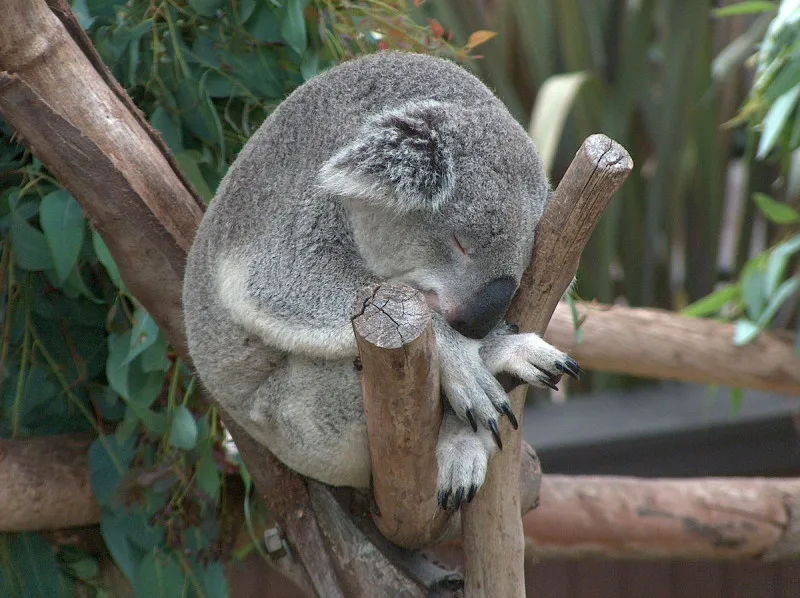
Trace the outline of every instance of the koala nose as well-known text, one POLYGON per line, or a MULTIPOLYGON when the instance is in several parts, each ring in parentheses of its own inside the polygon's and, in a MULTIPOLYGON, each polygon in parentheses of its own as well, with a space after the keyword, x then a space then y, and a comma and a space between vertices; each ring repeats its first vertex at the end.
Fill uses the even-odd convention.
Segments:
POLYGON ((492 329, 498 325, 505 314, 509 306, 517 285, 515 280, 511 277, 502 277, 490 281, 476 293, 454 314, 452 320, 448 319, 450 326, 463 335, 469 338, 478 339, 485 337, 492 329))

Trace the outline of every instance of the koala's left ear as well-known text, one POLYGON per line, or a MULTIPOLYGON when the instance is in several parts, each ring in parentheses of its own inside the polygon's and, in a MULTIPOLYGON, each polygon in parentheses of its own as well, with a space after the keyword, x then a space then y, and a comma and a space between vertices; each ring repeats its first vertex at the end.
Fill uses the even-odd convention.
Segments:
POLYGON ((319 174, 320 183, 327 190, 336 194, 380 203, 393 210, 400 212, 437 209, 451 196, 453 185, 453 157, 444 130, 447 120, 446 104, 434 101, 421 101, 407 104, 399 108, 385 111, 369 118, 354 141, 332 156, 322 167, 319 174))

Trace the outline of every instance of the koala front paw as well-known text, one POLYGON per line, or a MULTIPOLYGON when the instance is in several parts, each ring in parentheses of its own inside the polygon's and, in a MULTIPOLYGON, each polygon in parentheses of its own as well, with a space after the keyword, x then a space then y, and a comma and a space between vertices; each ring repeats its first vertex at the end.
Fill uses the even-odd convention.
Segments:
POLYGON ((506 415, 515 430, 519 426, 511 407, 509 399, 502 386, 487 368, 480 356, 478 345, 472 345, 473 341, 465 341, 462 352, 456 352, 452 355, 440 351, 441 375, 441 388, 454 412, 463 420, 468 422, 474 432, 478 432, 479 426, 490 432, 498 448, 503 449, 497 419, 498 415, 506 415))
POLYGON ((441 508, 452 511, 458 510, 465 501, 470 502, 483 483, 486 475, 489 457, 492 451, 491 443, 486 432, 476 434, 468 428, 464 427, 453 414, 447 414, 443 423, 436 451, 438 468, 438 502, 441 508))
POLYGON ((505 372, 536 386, 557 389, 556 385, 564 373, 578 380, 581 370, 577 362, 536 335, 531 333, 515 334, 512 329, 502 333, 494 334, 486 338, 480 352, 486 367, 494 374, 505 372))

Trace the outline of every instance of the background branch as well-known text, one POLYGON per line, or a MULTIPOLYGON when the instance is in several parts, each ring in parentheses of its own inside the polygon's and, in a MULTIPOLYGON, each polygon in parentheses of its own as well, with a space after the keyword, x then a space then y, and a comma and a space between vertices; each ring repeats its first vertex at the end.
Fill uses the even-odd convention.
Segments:
POLYGON ((748 345, 737 347, 732 342, 735 325, 710 319, 688 318, 664 310, 585 303, 577 304, 582 333, 582 342, 576 343, 573 319, 568 306, 560 302, 545 335, 546 339, 575 358, 584 369, 726 386, 759 389, 779 393, 800 395, 800 356, 794 351, 795 335, 765 330, 748 345))

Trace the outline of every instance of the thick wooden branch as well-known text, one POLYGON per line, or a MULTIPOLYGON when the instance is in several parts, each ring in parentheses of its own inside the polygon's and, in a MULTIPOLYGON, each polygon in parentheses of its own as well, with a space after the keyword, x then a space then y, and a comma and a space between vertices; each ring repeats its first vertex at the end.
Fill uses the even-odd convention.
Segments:
POLYGON ((90 481, 88 462, 88 449, 93 439, 83 435, 63 435, 19 440, 0 439, 0 532, 16 532, 32 530, 50 530, 96 524, 100 517, 100 507, 95 501, 90 481))
MULTIPOLYGON (((756 478, 644 479, 626 477, 545 475, 542 482, 539 508, 523 517, 526 558, 639 558, 741 560, 769 560, 795 558, 800 551, 800 479, 756 478)), ((88 445, 92 439, 78 434, 37 439, 0 440, 0 532, 37 531, 96 525, 101 513, 89 486, 88 445)), ((366 533, 384 552, 388 548, 366 529, 353 527, 336 501, 331 502, 326 490, 317 484, 317 495, 310 498, 317 513, 324 508, 319 525, 334 547, 336 569, 346 573, 348 590, 359 585, 360 576, 352 574, 369 563, 363 555, 356 565, 344 549, 343 535, 360 538, 366 533)), ((399 587, 419 588, 419 584, 387 570, 387 556, 368 545, 369 556, 382 572, 381 579, 398 579, 399 587)), ((283 488, 288 502, 299 505, 296 525, 305 529, 304 517, 311 508, 306 502, 293 503, 292 489, 283 488)), ((431 584, 447 577, 442 571, 430 569, 420 578, 431 584)), ((419 568, 423 564, 400 551, 408 566, 419 568)), ((279 569, 291 577, 297 577, 281 558, 279 569)), ((234 490, 227 499, 238 504, 243 497, 234 490)), ((380 595, 368 592, 370 586, 361 586, 361 595, 380 595)), ((521 481, 535 477, 536 471, 521 475, 521 481)))
POLYGON ((690 559, 757 559, 766 560, 796 557, 800 552, 800 479, 725 478, 653 480, 620 477, 580 476, 544 476, 540 507, 525 518, 525 530, 532 556, 567 557, 675 558, 690 559))
MULTIPOLYGON (((629 154, 620 145, 603 135, 593 135, 584 142, 554 193, 537 228, 537 235, 531 264, 523 277, 520 289, 509 311, 508 320, 519 325, 522 331, 543 334, 558 302, 573 279, 585 245, 611 198, 633 167, 629 154)), ((521 431, 515 431, 505 419, 500 427, 505 449, 491 461, 486 481, 472 503, 464 507, 463 520, 465 560, 465 589, 467 598, 488 596, 521 597, 525 595, 523 529, 519 514, 518 484, 514 483, 520 467, 521 431)), ((520 422, 525 393, 524 386, 511 394, 512 407, 520 422)))
POLYGON ((435 450, 442 417, 442 406, 439 396, 439 368, 435 341, 429 310, 422 294, 407 286, 386 284, 363 289, 357 296, 353 309, 352 321, 360 356, 361 368, 360 379, 365 410, 372 464, 373 492, 377 510, 373 518, 377 526, 386 537, 402 547, 415 548, 429 545, 440 536, 447 521, 447 513, 438 507, 436 499, 437 469, 435 450))
POLYGON ((734 325, 707 319, 688 318, 662 310, 583 303, 578 304, 582 333, 582 343, 576 343, 573 320, 568 305, 561 303, 557 308, 545 336, 547 340, 568 353, 586 369, 635 375, 645 377, 758 389, 800 396, 800 357, 794 351, 795 336, 766 331, 750 344, 738 348, 732 342, 734 325))

